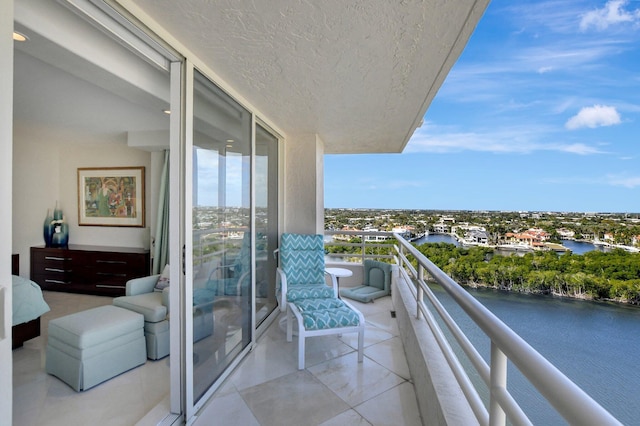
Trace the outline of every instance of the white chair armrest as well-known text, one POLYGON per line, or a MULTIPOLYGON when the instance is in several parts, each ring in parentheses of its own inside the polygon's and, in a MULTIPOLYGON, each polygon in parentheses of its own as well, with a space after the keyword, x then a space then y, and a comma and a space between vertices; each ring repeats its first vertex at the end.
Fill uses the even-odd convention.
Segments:
POLYGON ((280 291, 280 309, 282 312, 286 311, 286 307, 287 299, 286 301, 287 283, 286 276, 283 270, 279 266, 276 272, 276 291, 280 291))
POLYGON ((331 279, 331 283, 334 291, 334 297, 338 298, 339 297, 338 292, 338 284, 337 277, 329 272, 325 270, 325 274, 329 275, 331 279))
POLYGON ((126 283, 126 295, 129 296, 137 295, 152 292, 160 276, 159 274, 150 276, 132 279, 126 283))

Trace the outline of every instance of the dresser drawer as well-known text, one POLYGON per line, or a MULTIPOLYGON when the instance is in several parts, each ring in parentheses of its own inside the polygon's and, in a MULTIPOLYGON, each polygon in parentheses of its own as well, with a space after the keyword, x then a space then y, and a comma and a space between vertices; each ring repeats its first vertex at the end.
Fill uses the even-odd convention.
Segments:
POLYGON ((41 285, 43 289, 49 290, 97 294, 113 296, 124 295, 127 281, 130 279, 149 275, 149 254, 148 250, 124 248, 125 252, 120 252, 111 248, 99 249, 95 246, 76 246, 72 248, 53 248, 31 247, 31 279, 41 285))

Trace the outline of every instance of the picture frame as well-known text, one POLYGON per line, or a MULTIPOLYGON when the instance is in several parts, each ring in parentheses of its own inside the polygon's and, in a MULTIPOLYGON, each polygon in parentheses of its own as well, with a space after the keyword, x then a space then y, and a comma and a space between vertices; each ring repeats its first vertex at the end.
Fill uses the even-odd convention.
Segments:
POLYGON ((106 168, 78 168, 78 222, 80 226, 145 227, 145 167, 108 167, 106 168))

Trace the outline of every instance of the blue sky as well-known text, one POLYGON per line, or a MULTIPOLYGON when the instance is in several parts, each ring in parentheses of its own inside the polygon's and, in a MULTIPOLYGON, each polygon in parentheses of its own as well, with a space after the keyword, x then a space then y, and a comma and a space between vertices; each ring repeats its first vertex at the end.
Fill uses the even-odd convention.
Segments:
POLYGON ((427 111, 422 127, 416 131, 402 154, 348 155, 326 155, 325 160, 325 207, 374 208, 567 211, 582 212, 640 212, 640 1, 595 1, 591 0, 531 1, 492 0, 465 49, 427 111))

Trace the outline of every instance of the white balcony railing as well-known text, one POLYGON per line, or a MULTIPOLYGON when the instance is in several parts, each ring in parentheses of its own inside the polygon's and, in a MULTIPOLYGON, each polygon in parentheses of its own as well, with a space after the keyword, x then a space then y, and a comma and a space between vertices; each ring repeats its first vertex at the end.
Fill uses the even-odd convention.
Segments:
POLYGON ((397 280, 399 285, 408 285, 415 299, 415 311, 418 318, 423 318, 431 330, 475 416, 481 425, 528 425, 533 424, 507 389, 507 365, 509 361, 521 372, 523 376, 569 424, 617 425, 622 424, 485 307, 422 254, 409 242, 398 234, 385 233, 393 238, 395 244, 367 244, 362 232, 352 231, 327 231, 325 235, 333 237, 327 243, 327 247, 343 245, 361 247, 361 253, 354 255, 341 254, 340 257, 381 258, 395 257, 402 279, 397 280), (491 342, 490 360, 488 364, 439 301, 427 284, 428 278, 442 287, 456 303, 482 331, 491 342), (436 314, 447 328, 489 390, 488 404, 483 401, 460 362, 436 319, 436 314), (362 238, 362 243, 343 243, 332 236, 345 234, 362 238), (429 308, 426 299, 433 308, 429 308))

